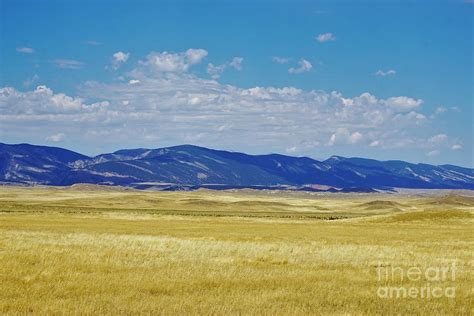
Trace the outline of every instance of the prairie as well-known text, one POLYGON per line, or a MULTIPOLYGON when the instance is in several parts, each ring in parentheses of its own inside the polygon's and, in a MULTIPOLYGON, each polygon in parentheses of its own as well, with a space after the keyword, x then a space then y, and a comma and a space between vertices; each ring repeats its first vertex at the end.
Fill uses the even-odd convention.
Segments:
POLYGON ((471 192, 434 191, 430 193, 410 191, 394 194, 327 194, 296 192, 275 192, 237 191, 153 192, 85 186, 75 186, 67 188, 37 187, 0 187, 0 314, 86 313, 93 314, 144 313, 181 314, 473 314, 472 294, 474 197, 471 192), (380 294, 390 286, 418 294, 395 297, 380 294), (438 288, 439 297, 425 296, 438 288), (441 269, 447 269, 447 274, 436 274, 441 269))

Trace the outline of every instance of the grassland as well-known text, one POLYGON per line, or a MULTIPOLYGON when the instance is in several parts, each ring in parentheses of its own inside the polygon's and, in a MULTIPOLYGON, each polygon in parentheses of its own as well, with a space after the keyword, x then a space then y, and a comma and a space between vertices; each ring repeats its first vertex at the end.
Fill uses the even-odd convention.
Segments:
POLYGON ((137 313, 188 314, 473 314, 472 280, 474 239, 473 228, 474 198, 467 192, 429 194, 322 194, 242 191, 238 192, 150 192, 78 186, 71 188, 26 188, 0 187, 0 314, 29 313, 33 314, 56 313, 122 314, 137 313), (432 287, 455 288, 455 297, 423 298, 387 298, 377 295, 379 287, 389 286, 422 288, 428 284, 432 287), (423 276, 419 280, 397 277, 380 280, 377 269, 399 268, 404 271, 416 267, 424 271, 431 268, 451 266, 454 261, 456 269, 455 278, 431 280, 423 276))

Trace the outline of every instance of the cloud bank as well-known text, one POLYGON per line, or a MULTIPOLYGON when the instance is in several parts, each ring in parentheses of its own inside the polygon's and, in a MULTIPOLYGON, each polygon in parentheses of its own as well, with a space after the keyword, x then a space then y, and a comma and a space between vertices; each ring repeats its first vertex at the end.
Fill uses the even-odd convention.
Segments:
MULTIPOLYGON (((17 138, 33 135, 54 142, 67 140, 73 142, 85 142, 99 146, 105 139, 117 148, 124 147, 123 143, 153 147, 189 143, 220 148, 234 147, 244 150, 251 148, 270 148, 275 151, 297 153, 311 153, 321 147, 350 146, 373 148, 426 148, 426 152, 434 152, 443 147, 458 151, 463 147, 447 135, 433 133, 432 120, 422 113, 423 100, 406 96, 379 98, 368 92, 353 97, 345 96, 336 91, 329 92, 313 90, 306 91, 293 87, 262 87, 242 88, 195 76, 188 71, 192 66, 202 63, 209 53, 202 49, 189 49, 183 52, 153 52, 138 62, 132 70, 125 74, 122 82, 103 83, 94 81, 83 83, 77 97, 55 92, 46 86, 40 86, 30 91, 21 92, 11 87, 0 88, 0 122, 2 129, 17 138)), ((292 73, 298 73, 310 70, 312 65, 303 58, 292 73)), ((224 65, 241 70, 242 59, 237 57, 224 65)))

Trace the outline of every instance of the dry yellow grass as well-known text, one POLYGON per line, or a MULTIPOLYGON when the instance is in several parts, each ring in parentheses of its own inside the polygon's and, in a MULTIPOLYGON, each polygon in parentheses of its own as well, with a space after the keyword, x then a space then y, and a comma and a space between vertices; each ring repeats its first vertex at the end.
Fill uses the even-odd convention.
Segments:
POLYGON ((28 313, 75 313, 106 314, 129 313, 202 314, 472 314, 473 224, 473 198, 455 196, 361 195, 334 195, 249 192, 154 192, 111 190, 83 187, 73 189, 0 187, 0 312, 5 314, 28 313), (406 270, 412 267, 425 269, 450 266, 454 261, 456 266, 456 278, 438 281, 401 279, 378 280, 378 268, 395 267, 406 270), (433 287, 455 287, 455 297, 428 298, 380 298, 376 291, 385 285, 422 288, 428 283, 433 287))

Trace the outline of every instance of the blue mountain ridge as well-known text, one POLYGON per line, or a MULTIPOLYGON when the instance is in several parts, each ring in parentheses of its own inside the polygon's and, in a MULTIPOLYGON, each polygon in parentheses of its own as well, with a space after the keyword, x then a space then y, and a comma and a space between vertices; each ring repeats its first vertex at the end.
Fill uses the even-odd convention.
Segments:
POLYGON ((446 189, 474 189, 474 169, 448 165, 415 164, 397 160, 383 161, 361 158, 349 158, 334 156, 324 161, 320 161, 306 157, 294 157, 277 154, 255 155, 211 149, 190 145, 184 145, 154 149, 139 148, 122 150, 90 157, 62 148, 21 144, 12 145, 0 143, 0 182, 7 183, 52 185, 61 186, 83 183, 129 186, 134 188, 190 189, 202 187, 209 188, 287 188, 317 191, 321 190, 370 192, 376 189, 401 188, 446 189))

